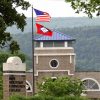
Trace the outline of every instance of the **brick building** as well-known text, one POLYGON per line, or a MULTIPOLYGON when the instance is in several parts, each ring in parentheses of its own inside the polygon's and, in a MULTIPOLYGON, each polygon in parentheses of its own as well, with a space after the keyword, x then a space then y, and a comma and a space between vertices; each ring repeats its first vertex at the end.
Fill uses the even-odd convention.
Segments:
MULTIPOLYGON (((91 98, 100 98, 100 72, 79 72, 75 70, 76 56, 77 56, 74 51, 73 45, 75 41, 75 39, 63 33, 57 32, 55 30, 52 37, 45 36, 41 36, 35 37, 35 47, 34 60, 35 70, 34 68, 35 78, 35 93, 37 90, 37 82, 42 82, 44 77, 56 77, 67 76, 80 78, 84 83, 84 85, 86 89, 83 91, 87 91, 86 92, 85 96, 86 95, 91 98)), ((27 86, 27 95, 31 95, 33 90, 32 85, 33 83, 32 70, 31 70, 27 72, 26 76, 27 82, 26 80, 27 86)))

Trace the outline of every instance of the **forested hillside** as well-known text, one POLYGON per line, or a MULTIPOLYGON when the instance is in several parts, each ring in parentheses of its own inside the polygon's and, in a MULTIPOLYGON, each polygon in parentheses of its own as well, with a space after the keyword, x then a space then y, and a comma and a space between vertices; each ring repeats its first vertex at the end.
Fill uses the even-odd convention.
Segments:
MULTIPOLYGON (((82 18, 59 18, 59 21, 58 18, 54 18, 51 22, 52 23, 44 23, 42 24, 52 29, 57 29, 55 30, 65 33, 63 34, 67 34, 75 38, 76 38, 76 43, 74 45, 76 54, 76 67, 77 71, 100 71, 100 19, 98 18, 94 19, 82 18)), ((16 29, 14 28, 7 29, 13 33, 21 33, 19 34, 13 34, 14 37, 19 43, 22 51, 31 58, 32 52, 32 45, 31 40, 32 42, 31 31, 31 20, 30 17, 27 21, 28 25, 26 27, 24 32, 22 33, 19 32, 21 31, 16 31, 16 29)), ((28 63, 31 67, 31 60, 29 60, 28 63)))
MULTIPOLYGON (((89 26, 100 26, 100 18, 95 18, 91 19, 84 17, 80 17, 82 18, 78 17, 79 18, 76 17, 71 17, 73 18, 69 17, 68 18, 64 17, 66 18, 51 18, 53 19, 49 22, 47 23, 43 22, 45 23, 41 22, 40 24, 42 24, 47 27, 51 29, 62 28, 72 28, 76 27, 89 26)), ((22 32, 16 28, 14 27, 16 26, 10 27, 6 30, 12 33, 12 34, 21 33, 27 33, 31 32, 32 28, 32 18, 28 18, 26 19, 27 23, 27 26, 26 24, 24 32, 22 32)), ((34 31, 35 29, 35 19, 33 19, 34 21, 33 25, 34 23, 34 31)))
POLYGON ((79 71, 100 71, 100 26, 91 27, 93 26, 89 27, 81 27, 70 29, 68 30, 64 28, 60 29, 59 30, 77 39, 76 40, 74 47, 75 47, 76 57, 77 58, 76 61, 76 70, 79 71))

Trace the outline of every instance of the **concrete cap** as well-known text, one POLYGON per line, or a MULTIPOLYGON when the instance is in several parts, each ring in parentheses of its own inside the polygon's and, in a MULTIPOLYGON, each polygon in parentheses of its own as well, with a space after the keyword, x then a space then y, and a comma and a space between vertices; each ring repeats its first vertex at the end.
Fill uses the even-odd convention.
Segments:
POLYGON ((15 56, 14 57, 10 57, 7 59, 7 63, 20 64, 22 63, 21 59, 19 57, 15 56))
POLYGON ((3 71, 18 71, 18 72, 22 71, 26 71, 26 64, 24 63, 22 63, 21 59, 19 57, 15 56, 14 57, 10 57, 8 58, 6 63, 3 63, 3 71))

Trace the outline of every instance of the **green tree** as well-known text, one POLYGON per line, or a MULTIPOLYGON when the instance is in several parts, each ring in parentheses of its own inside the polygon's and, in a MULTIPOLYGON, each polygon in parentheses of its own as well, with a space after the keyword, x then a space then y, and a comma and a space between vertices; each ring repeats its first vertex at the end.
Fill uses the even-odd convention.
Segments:
POLYGON ((82 92, 83 88, 82 82, 78 79, 74 79, 66 77, 61 78, 53 79, 51 78, 45 79, 44 83, 41 83, 39 86, 39 92, 40 94, 44 94, 57 97, 66 96, 66 95, 69 96, 73 96, 71 95, 76 96, 80 96, 82 92))
POLYGON ((27 2, 23 0, 0 0, 0 47, 2 48, 6 46, 11 41, 12 37, 11 37, 10 33, 6 32, 7 27, 9 27, 13 25, 16 25, 17 27, 18 28, 22 30, 23 31, 24 29, 25 24, 26 26, 26 22, 25 20, 26 18, 24 14, 19 14, 16 10, 16 8, 20 7, 22 10, 27 10, 30 5, 29 2, 27 2))
POLYGON ((11 54, 18 54, 18 50, 20 50, 20 48, 17 42, 16 41, 12 41, 9 47, 9 49, 11 52, 11 54))
POLYGON ((75 12, 77 13, 82 12, 88 15, 88 17, 92 18, 94 12, 95 13, 97 17, 98 16, 100 15, 100 0, 64 0, 67 2, 71 3, 72 8, 77 11, 75 12))
POLYGON ((3 83, 1 71, 0 74, 0 100, 2 100, 3 96, 3 84, 1 83, 3 83))

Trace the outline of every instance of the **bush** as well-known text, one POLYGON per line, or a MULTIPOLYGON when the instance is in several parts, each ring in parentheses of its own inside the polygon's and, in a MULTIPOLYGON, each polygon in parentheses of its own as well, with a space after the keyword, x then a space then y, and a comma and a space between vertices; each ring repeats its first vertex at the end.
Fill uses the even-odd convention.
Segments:
POLYGON ((35 96, 28 98, 27 98, 20 96, 13 96, 9 99, 12 100, 90 100, 84 97, 75 96, 71 96, 57 97, 45 95, 38 95, 40 96, 35 96))
POLYGON ((2 74, 0 72, 0 100, 2 100, 3 96, 3 83, 2 85, 3 81, 2 78, 2 74))
POLYGON ((68 77, 62 77, 55 79, 55 80, 50 78, 43 80, 45 81, 44 84, 42 82, 39 86, 39 93, 45 95, 43 94, 57 97, 61 96, 59 97, 63 96, 62 97, 67 95, 68 96, 73 96, 71 95, 76 96, 80 96, 82 92, 83 88, 83 82, 82 84, 81 80, 77 79, 73 79, 68 77))
POLYGON ((26 97, 18 95, 14 95, 10 97, 10 100, 27 100, 26 97))
POLYGON ((1 64, 5 62, 6 62, 7 58, 11 55, 7 53, 0 53, 0 64, 1 64))

